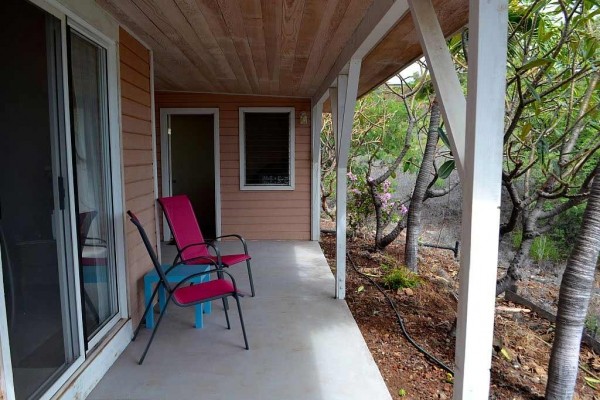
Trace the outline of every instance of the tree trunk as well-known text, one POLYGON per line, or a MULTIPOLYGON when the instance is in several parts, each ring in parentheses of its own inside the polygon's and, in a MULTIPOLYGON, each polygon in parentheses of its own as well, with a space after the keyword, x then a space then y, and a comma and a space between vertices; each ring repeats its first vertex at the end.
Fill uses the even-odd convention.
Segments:
POLYGON ((418 240, 421 228, 421 220, 420 220, 423 204, 433 171, 433 163, 435 156, 436 148, 439 137, 438 131, 440 123, 440 108, 436 100, 432 105, 426 144, 425 149, 411 199, 408 213, 405 252, 405 265, 412 271, 416 272, 418 268, 417 262, 418 250, 418 240))
POLYGON ((525 262, 527 262, 531 247, 536 236, 523 234, 523 238, 518 250, 511 261, 511 262, 505 275, 497 281, 496 288, 496 297, 515 286, 517 282, 522 279, 521 268, 525 262))
POLYGON ((392 231, 390 231, 387 235, 383 236, 377 241, 376 246, 376 250, 382 250, 394 241, 405 228, 406 226, 406 219, 401 219, 397 224, 392 231))
POLYGON ((530 252, 533 242, 540 234, 540 230, 538 226, 538 222, 545 203, 544 199, 539 199, 535 206, 532 210, 523 210, 522 215, 522 239, 517 252, 513 258, 505 275, 501 278, 497 280, 496 289, 496 296, 498 296, 507 290, 515 286, 517 282, 521 280, 522 276, 522 267, 529 259, 530 252))
POLYGON ((579 359, 580 343, 594 281, 594 276, 600 250, 600 178, 596 175, 584 215, 580 231, 569 259, 563 276, 560 290, 555 334, 548 371, 548 381, 546 389, 546 398, 551 400, 558 399, 572 399, 577 376, 579 359))

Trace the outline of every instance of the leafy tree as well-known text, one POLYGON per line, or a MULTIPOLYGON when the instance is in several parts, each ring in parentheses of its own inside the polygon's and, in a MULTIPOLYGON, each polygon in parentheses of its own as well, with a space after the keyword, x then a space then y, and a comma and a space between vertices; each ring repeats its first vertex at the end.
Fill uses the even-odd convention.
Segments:
MULTIPOLYGON (((352 140, 349 157, 348 225, 351 233, 366 232, 375 219, 377 243, 381 243, 384 230, 392 223, 396 224, 399 233, 402 229, 403 203, 396 198, 396 171, 403 160, 418 160, 418 151, 413 142, 416 121, 412 121, 407 115, 408 109, 385 87, 381 87, 358 100, 354 116, 352 140)), ((334 212, 330 204, 334 194, 335 178, 335 144, 331 129, 331 117, 327 114, 321 136, 322 150, 322 207, 325 214, 333 218, 334 212)), ((426 110, 415 101, 414 105, 426 110)))
MULTIPOLYGON (((551 400, 558 399, 569 399, 573 398, 578 369, 580 342, 595 279, 595 272, 600 251, 600 178, 596 177, 593 183, 580 231, 563 276, 560 290, 555 334, 548 371, 548 381, 546 389, 546 398, 551 400)), ((600 170, 599 163, 595 170, 600 170)))
POLYGON ((586 201, 595 172, 594 167, 600 147, 600 125, 594 122, 598 118, 599 109, 597 57, 598 35, 598 5, 589 1, 536 0, 527 2, 511 1, 509 12, 510 23, 504 151, 503 184, 510 198, 511 217, 499 228, 503 236, 521 226, 522 240, 505 276, 498 280, 497 295, 520 280, 523 265, 527 262, 532 244, 537 237, 550 231, 555 220, 564 212, 586 201))
MULTIPOLYGON (((442 164, 439 169, 436 164, 436 158, 443 158, 448 157, 449 151, 444 152, 447 154, 437 155, 438 145, 441 130, 440 126, 441 122, 441 112, 439 104, 434 100, 431 107, 429 123, 426 138, 425 148, 410 201, 410 207, 408 211, 405 250, 405 264, 411 270, 416 272, 418 268, 417 260, 418 252, 418 244, 421 228, 421 216, 424 202, 431 198, 443 196, 447 194, 457 186, 456 184, 447 187, 443 189, 435 188, 434 185, 438 179, 446 179, 455 167, 454 160, 448 160, 442 164)), ((448 143, 445 148, 449 148, 448 143)))

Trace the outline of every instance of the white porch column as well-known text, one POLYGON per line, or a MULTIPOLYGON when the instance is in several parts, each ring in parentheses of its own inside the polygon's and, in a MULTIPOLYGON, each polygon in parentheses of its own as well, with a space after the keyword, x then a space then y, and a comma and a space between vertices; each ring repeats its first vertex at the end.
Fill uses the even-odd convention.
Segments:
POLYGON ((320 134, 322 127, 322 122, 323 102, 318 102, 312 106, 311 113, 311 118, 312 122, 311 127, 312 132, 311 133, 311 158, 312 162, 311 169, 311 240, 316 241, 320 240, 320 186, 321 176, 320 172, 321 152, 321 143, 320 134))
POLYGON ((495 289, 497 271, 503 141, 504 107, 506 75, 507 33, 507 0, 471 0, 469 14, 469 58, 467 112, 463 187, 462 243, 456 350, 456 372, 454 388, 454 400, 487 399, 489 395, 491 357, 494 323, 495 289))
POLYGON ((361 63, 361 59, 352 59, 349 63, 347 74, 340 74, 337 79, 337 87, 330 88, 330 94, 332 113, 333 130, 336 146, 336 158, 337 162, 336 179, 337 184, 336 189, 336 278, 335 297, 339 299, 345 299, 346 261, 346 214, 347 192, 347 170, 348 158, 351 140, 354 111, 357 95, 361 63))

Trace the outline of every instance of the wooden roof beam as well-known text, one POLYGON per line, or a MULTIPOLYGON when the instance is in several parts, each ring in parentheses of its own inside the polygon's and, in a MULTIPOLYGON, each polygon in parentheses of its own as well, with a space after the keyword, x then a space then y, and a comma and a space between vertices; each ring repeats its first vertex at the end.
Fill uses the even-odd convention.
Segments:
POLYGON ((329 87, 335 87, 337 78, 339 74, 347 74, 349 70, 350 60, 361 60, 380 42, 408 10, 408 5, 406 0, 379 0, 374 2, 344 47, 333 66, 313 96, 312 99, 313 104, 322 103, 329 97, 329 87))

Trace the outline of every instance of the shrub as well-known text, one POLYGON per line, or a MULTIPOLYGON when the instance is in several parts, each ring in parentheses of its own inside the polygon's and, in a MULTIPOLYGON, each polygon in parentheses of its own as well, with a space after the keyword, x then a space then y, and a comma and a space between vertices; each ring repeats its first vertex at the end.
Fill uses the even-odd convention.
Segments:
POLYGON ((522 230, 517 230, 512 233, 512 238, 511 236, 513 247, 516 249, 518 249, 521 244, 522 240, 523 233, 522 230))
MULTIPOLYGON (((548 261, 555 262, 563 260, 567 258, 570 250, 559 240, 556 240, 553 235, 541 235, 534 239, 530 249, 529 255, 532 260, 536 262, 548 261)), ((511 238, 513 247, 516 249, 521 245, 523 233, 520 229, 519 231, 514 231, 511 238)))
POLYGON ((530 255, 533 260, 537 262, 546 261, 550 261, 554 262, 562 260, 562 255, 554 241, 550 237, 545 235, 541 235, 534 239, 530 251, 530 255))
POLYGON ((400 267, 398 268, 394 268, 390 270, 384 275, 383 279, 384 285, 388 288, 393 290, 397 290, 401 288, 412 288, 417 287, 420 283, 420 279, 417 274, 414 273, 404 267, 400 267))
POLYGON ((577 237, 581 225, 586 204, 580 204, 559 215, 557 219, 553 224, 553 229, 551 230, 549 235, 558 247, 561 259, 567 259, 570 254, 575 241, 573 239, 577 237))

